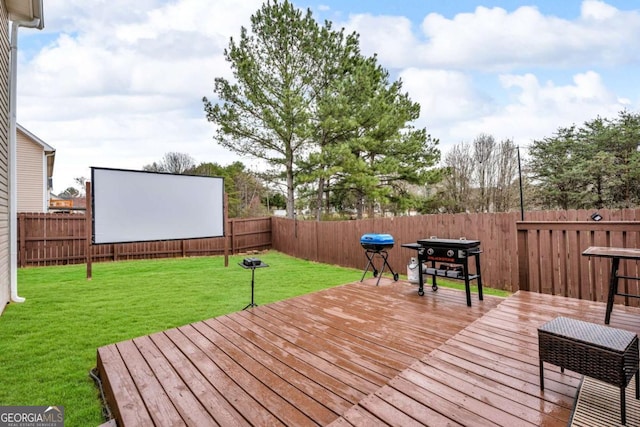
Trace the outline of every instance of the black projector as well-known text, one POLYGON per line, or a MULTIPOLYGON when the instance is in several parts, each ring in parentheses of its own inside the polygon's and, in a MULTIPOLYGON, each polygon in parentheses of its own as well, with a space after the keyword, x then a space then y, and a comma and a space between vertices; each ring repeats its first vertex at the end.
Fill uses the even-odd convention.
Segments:
POLYGON ((243 259, 243 265, 249 267, 255 267, 261 265, 261 260, 256 258, 247 258, 243 259))

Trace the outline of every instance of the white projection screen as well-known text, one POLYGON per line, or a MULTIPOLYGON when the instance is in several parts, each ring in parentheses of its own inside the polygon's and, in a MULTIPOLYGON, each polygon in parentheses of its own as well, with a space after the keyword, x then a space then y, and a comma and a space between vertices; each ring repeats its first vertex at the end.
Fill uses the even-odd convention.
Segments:
POLYGON ((223 178, 91 167, 92 196, 92 243, 97 244, 186 239, 224 236, 224 182, 223 178))

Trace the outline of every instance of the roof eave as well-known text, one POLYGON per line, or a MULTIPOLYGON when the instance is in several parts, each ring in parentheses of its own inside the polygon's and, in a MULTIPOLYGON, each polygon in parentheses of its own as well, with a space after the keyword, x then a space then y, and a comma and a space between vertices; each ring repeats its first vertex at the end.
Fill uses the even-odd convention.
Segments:
POLYGON ((55 148, 54 148, 32 133, 18 123, 17 122, 16 127, 16 128, 26 135, 29 138, 34 142, 42 146, 43 150, 47 153, 55 152, 55 148))
POLYGON ((40 30, 44 28, 43 9, 43 0, 5 0, 10 21, 18 22, 16 21, 25 22, 34 22, 33 28, 36 28, 40 30))

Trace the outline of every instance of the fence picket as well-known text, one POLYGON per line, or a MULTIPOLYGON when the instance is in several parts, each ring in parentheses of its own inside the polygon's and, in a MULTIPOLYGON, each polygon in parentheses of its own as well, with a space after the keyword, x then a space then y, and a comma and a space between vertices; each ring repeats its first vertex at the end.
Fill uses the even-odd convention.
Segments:
MULTIPOLYGON (((526 214, 527 221, 521 221, 519 212, 494 214, 470 213, 451 215, 445 214, 343 221, 329 221, 321 222, 271 217, 229 220, 225 228, 233 253, 272 248, 295 257, 361 269, 367 263, 359 238, 366 233, 387 233, 394 236, 395 247, 390 249, 388 260, 396 273, 405 274, 408 260, 416 255, 415 251, 400 247, 404 243, 414 243, 419 239, 432 237, 456 239, 462 237, 481 241, 481 263, 484 286, 513 291, 520 289, 568 296, 588 300, 603 301, 607 294, 610 260, 583 257, 582 252, 590 246, 640 247, 640 209, 613 210, 599 210, 604 220, 597 222, 588 220, 593 212, 585 210, 530 212, 526 214)), ((20 213, 18 219, 19 263, 20 267, 82 263, 86 262, 86 220, 84 215, 61 214, 20 213)), ((225 238, 216 238, 90 246, 94 262, 115 260, 213 255, 224 254, 225 238)), ((625 274, 632 276, 640 275, 640 262, 625 261, 621 266, 625 274)), ((623 279, 620 285, 633 294, 640 292, 640 283, 623 279)), ((640 300, 618 298, 617 302, 638 306, 640 300)))
MULTIPOLYGON (((18 240, 19 244, 18 263, 19 267, 86 263, 87 229, 85 215, 52 213, 18 213, 18 240)), ((129 243, 96 245, 91 246, 92 259, 96 262, 105 261, 192 256, 219 255, 224 254, 224 237, 214 238, 129 243)), ((253 250, 264 250, 272 247, 271 217, 247 219, 235 219, 228 221, 232 224, 226 228, 233 238, 235 253, 253 250)))

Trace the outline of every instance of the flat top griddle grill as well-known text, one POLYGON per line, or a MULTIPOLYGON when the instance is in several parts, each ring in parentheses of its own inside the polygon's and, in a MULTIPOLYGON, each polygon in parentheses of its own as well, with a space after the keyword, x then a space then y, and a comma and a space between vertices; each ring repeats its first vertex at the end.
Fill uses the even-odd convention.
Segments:
POLYGON ((432 238, 428 239, 422 239, 418 240, 418 244, 424 252, 424 261, 437 261, 449 263, 459 263, 468 257, 472 253, 479 250, 480 241, 476 240, 448 239, 439 239, 432 238))
POLYGON ((480 240, 453 239, 444 239, 430 238, 428 239, 420 239, 416 242, 420 245, 424 247, 444 248, 465 249, 469 249, 480 246, 480 240))
POLYGON ((369 268, 372 268, 373 276, 378 278, 376 286, 378 286, 386 265, 393 277, 394 281, 399 280, 399 275, 395 273, 388 262, 388 254, 387 249, 393 248, 395 242, 393 237, 389 234, 384 234, 368 233, 361 236, 360 241, 361 246, 365 249, 365 255, 368 260, 361 279, 361 283, 363 281, 369 268), (374 260, 377 256, 382 259, 382 265, 380 271, 375 267, 374 260))
POLYGON ((424 274, 432 275, 432 288, 435 292, 437 288, 436 276, 440 276, 452 279, 464 280, 468 306, 471 306, 470 285, 470 280, 477 280, 479 300, 483 300, 479 256, 481 252, 479 240, 453 239, 441 239, 433 238, 420 239, 415 243, 404 244, 401 246, 418 251, 418 259, 419 275, 418 280, 419 286, 418 293, 420 297, 424 295, 424 274), (468 259, 471 256, 475 257, 476 274, 470 274, 468 259), (426 262, 430 262, 430 268, 422 265, 426 262), (437 263, 456 264, 452 266, 437 263))

